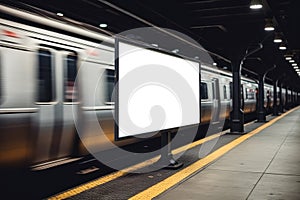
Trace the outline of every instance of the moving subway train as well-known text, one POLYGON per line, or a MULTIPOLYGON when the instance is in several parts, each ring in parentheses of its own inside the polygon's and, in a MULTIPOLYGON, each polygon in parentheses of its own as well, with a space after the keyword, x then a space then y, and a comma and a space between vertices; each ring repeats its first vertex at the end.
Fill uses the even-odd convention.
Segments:
MULTIPOLYGON (((83 119, 87 119, 96 112, 98 119, 107 137, 117 145, 124 145, 138 141, 134 138, 114 142, 114 125, 113 116, 114 102, 110 102, 114 83, 114 51, 112 39, 98 33, 32 14, 0 6, 0 10, 21 20, 18 22, 5 19, 1 19, 0 24, 0 167, 20 167, 41 166, 45 163, 52 163, 65 160, 72 161, 88 154, 81 140, 85 140, 85 145, 91 145, 100 152, 110 147, 99 138, 92 138, 94 120, 84 120, 83 136, 79 139, 75 128, 73 112, 75 110, 81 115, 83 119), (83 68, 77 84, 74 84, 79 68, 83 68), (49 27, 58 31, 48 31, 37 27, 49 27), (31 25, 26 25, 25 21, 30 22, 31 25), (97 84, 97 91, 93 90, 97 84), (102 79, 98 80, 102 74, 102 79)), ((232 78, 229 72, 214 69, 209 66, 202 66, 201 83, 201 123, 207 123, 212 120, 217 121, 223 117, 229 118, 232 95, 232 78), (220 109, 225 106, 225 110, 220 109)), ((242 81, 242 104, 245 113, 255 112, 257 99, 257 82, 243 76, 242 81)), ((273 87, 265 84, 265 106, 271 108, 273 104, 273 87)), ((286 96, 283 91, 284 101, 291 101, 291 90, 286 96)))

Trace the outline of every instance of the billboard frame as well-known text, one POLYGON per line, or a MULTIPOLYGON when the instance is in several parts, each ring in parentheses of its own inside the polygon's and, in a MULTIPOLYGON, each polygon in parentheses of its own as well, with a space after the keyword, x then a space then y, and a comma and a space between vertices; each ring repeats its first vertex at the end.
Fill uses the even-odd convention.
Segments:
MULTIPOLYGON (((199 86, 199 122, 194 124, 191 124, 183 126, 175 127, 159 130, 158 130, 156 135, 166 133, 170 133, 174 132, 180 128, 185 127, 185 128, 190 127, 199 126, 201 121, 201 89, 200 85, 201 81, 201 64, 200 60, 199 60, 182 55, 171 52, 154 46, 146 43, 129 39, 120 37, 115 37, 115 58, 114 62, 115 66, 115 78, 114 91, 115 105, 114 114, 115 118, 114 123, 114 139, 115 141, 119 141, 127 139, 134 138, 135 135, 123 137, 119 137, 119 126, 117 122, 115 121, 119 122, 119 88, 118 84, 119 80, 119 69, 120 65, 119 60, 119 46, 120 42, 130 45, 145 49, 147 50, 156 52, 171 56, 185 60, 191 61, 199 64, 198 75, 199 73, 199 82, 198 80, 199 86)), ((149 135, 154 132, 144 132, 146 133, 141 133, 136 135, 141 135, 145 136, 149 135)), ((149 139, 148 136, 147 139, 149 139)))

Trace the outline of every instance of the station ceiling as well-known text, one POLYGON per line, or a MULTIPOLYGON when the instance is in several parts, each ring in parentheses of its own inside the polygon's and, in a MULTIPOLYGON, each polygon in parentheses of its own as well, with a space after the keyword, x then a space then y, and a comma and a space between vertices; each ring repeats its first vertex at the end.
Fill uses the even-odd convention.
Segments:
MULTIPOLYGON (((236 58, 237 54, 246 55, 246 50, 250 51, 257 48, 261 42, 263 48, 250 56, 244 61, 243 68, 243 74, 253 78, 257 78, 258 74, 262 74, 275 65, 277 66, 274 70, 270 71, 267 76, 270 84, 272 80, 281 79, 284 85, 300 91, 300 78, 290 62, 285 59, 285 55, 293 55, 293 58, 300 68, 300 28, 299 24, 300 14, 300 0, 262 0, 263 8, 258 10, 253 10, 249 8, 251 0, 141 0, 132 0, 128 1, 120 0, 112 0, 108 1, 100 0, 74 0, 70 1, 52 0, 22 0, 18 1, 5 1, 6 4, 30 10, 41 14, 52 13, 54 18, 57 13, 63 13, 65 19, 71 19, 99 28, 99 24, 107 23, 107 27, 101 29, 115 34, 134 28, 153 26, 171 29, 187 35, 195 40, 210 52, 213 52, 212 56, 218 67, 230 69, 230 65, 229 61, 236 58), (287 46, 287 50, 279 50, 279 44, 273 42, 275 34, 279 34, 287 46), (268 18, 274 25, 276 30, 268 32, 264 30, 265 25, 268 18)), ((197 52, 187 48, 179 49, 179 53, 192 57, 196 56, 197 52)), ((159 46, 171 50, 176 49, 176 43, 167 45, 146 39, 150 43, 155 43, 159 46)))

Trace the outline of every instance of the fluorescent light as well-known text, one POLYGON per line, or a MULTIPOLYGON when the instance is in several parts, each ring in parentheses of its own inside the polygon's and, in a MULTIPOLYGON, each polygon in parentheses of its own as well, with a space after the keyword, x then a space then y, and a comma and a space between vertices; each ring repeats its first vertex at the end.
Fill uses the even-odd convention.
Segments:
POLYGON ((291 59, 292 60, 289 60, 290 63, 294 63, 295 61, 291 59))
POLYGON ((293 57, 288 56, 284 59, 289 60, 293 59, 291 58, 293 57))
POLYGON ((286 50, 287 48, 284 43, 281 43, 281 45, 279 47, 280 50, 286 50))
POLYGON ((108 25, 104 23, 102 23, 98 25, 100 26, 98 27, 105 28, 108 26, 108 25))
POLYGON ((150 44, 153 45, 151 46, 158 47, 158 44, 152 43, 154 44, 150 44))
POLYGON ((267 31, 274 31, 275 29, 273 24, 272 19, 266 19, 266 22, 264 30, 267 31))
POLYGON ((213 66, 217 66, 217 62, 216 64, 214 61, 213 66))
POLYGON ((295 66, 292 68, 297 69, 298 69, 298 66, 295 66))
POLYGON ((263 6, 259 4, 253 4, 255 5, 250 5, 250 8, 253 9, 261 9, 263 6))
POLYGON ((275 29, 275 28, 271 26, 267 26, 263 29, 266 31, 274 31, 275 29))
POLYGON ((261 0, 252 0, 250 4, 250 8, 253 9, 261 9, 263 7, 262 2, 261 0))
POLYGON ((284 46, 280 46, 279 49, 282 50, 286 50, 286 47, 284 46))
POLYGON ((277 32, 276 34, 275 32, 275 36, 273 42, 276 43, 281 43, 282 42, 282 38, 281 34, 277 32))
POLYGON ((297 66, 297 63, 293 63, 292 66, 297 66))
POLYGON ((282 39, 278 38, 276 39, 274 39, 274 43, 281 43, 282 41, 282 39))
POLYGON ((57 16, 63 17, 65 15, 62 13, 57 13, 57 16))

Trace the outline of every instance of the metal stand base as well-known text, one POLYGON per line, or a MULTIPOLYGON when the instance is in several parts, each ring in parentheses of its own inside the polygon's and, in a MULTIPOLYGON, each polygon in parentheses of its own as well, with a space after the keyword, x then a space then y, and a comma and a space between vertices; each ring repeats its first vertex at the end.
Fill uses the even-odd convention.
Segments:
POLYGON ((169 165, 168 165, 162 168, 166 169, 170 169, 175 170, 180 168, 184 165, 183 164, 182 162, 178 162, 174 159, 172 155, 170 155, 169 158, 168 163, 169 161, 169 165))
POLYGON ((158 163, 162 163, 163 168, 166 169, 170 169, 174 170, 182 167, 184 163, 178 162, 174 159, 172 152, 171 154, 171 133, 169 132, 166 133, 162 133, 161 136, 161 144, 162 154, 160 159, 158 162, 158 163))
POLYGON ((241 132, 235 132, 231 131, 225 134, 232 135, 244 135, 248 133, 248 132, 245 131, 241 132))

